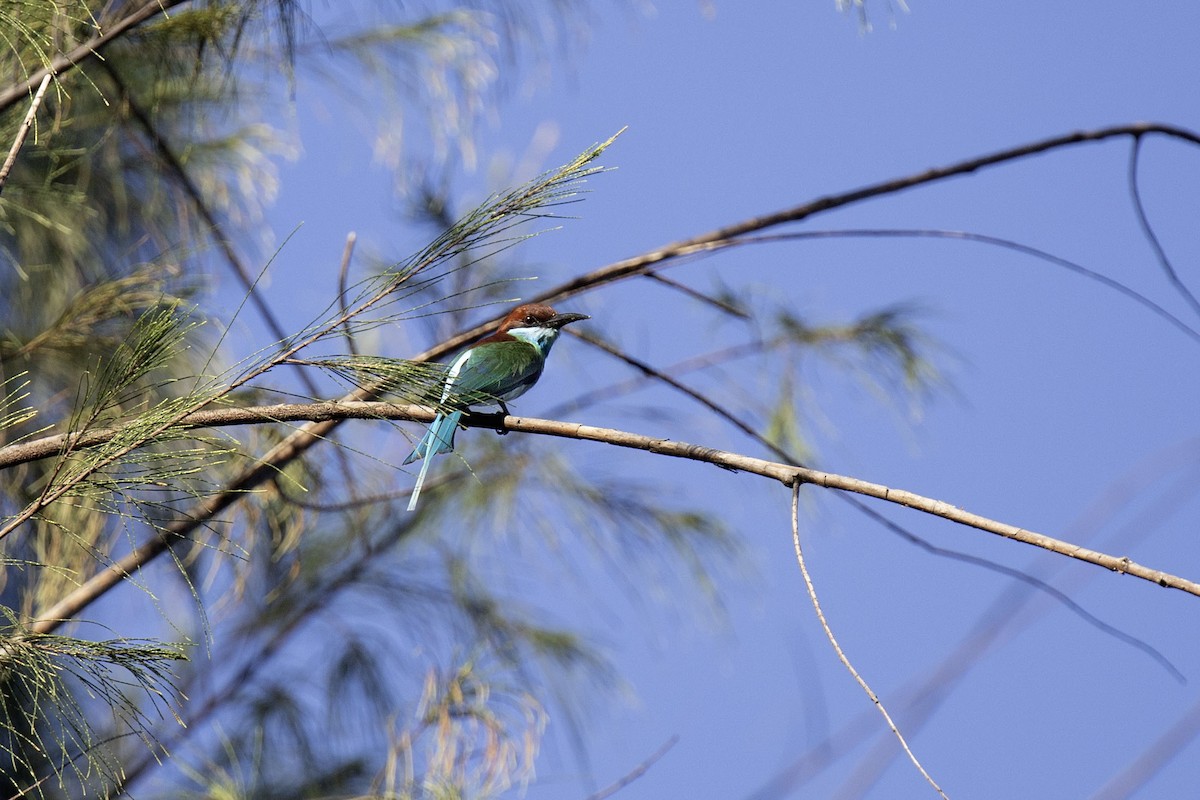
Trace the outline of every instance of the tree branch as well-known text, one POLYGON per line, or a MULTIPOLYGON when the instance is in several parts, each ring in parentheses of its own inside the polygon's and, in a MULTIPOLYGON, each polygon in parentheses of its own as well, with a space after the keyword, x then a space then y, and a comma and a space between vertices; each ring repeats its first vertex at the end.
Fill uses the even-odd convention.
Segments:
MULTIPOLYGON (((1153 646, 1103 621, 1058 588, 1026 572, 976 556, 935 545, 895 522, 853 494, 841 493, 835 496, 893 534, 933 555, 956 560, 999 573, 1026 584, 1056 600, 1086 623, 1109 635, 1146 653, 1182 684, 1187 681, 1174 664, 1153 646)), ((750 424, 707 396, 660 370, 591 335, 568 329, 568 333, 620 360, 640 373, 697 402, 784 461, 801 465, 801 461, 764 436, 750 424)))
POLYGON ((19 127, 11 147, 0 169, 0 192, 3 187, 21 149, 31 127, 50 81, 51 76, 45 75, 32 99, 26 115, 19 127))
MULTIPOLYGON (((751 457, 700 445, 661 439, 619 430, 551 420, 477 413, 464 416, 462 423, 469 427, 502 428, 507 430, 600 442, 672 457, 698 461, 774 479, 786 485, 808 484, 877 498, 1145 580, 1200 596, 1199 583, 1133 562, 1128 558, 1106 554, 972 513, 939 500, 850 477, 751 457)), ((434 418, 433 409, 382 402, 327 402, 314 404, 292 404, 200 411, 183 418, 179 427, 190 429, 232 425, 311 420, 236 478, 225 490, 202 501, 185 517, 165 527, 164 532, 102 570, 50 608, 31 627, 36 633, 50 632, 154 558, 180 542, 326 436, 342 419, 395 419, 427 422, 434 418)), ((0 455, 21 447, 48 456, 59 451, 52 445, 62 446, 61 436, 0 449, 0 455)))
POLYGON ((661 747, 628 773, 607 787, 588 796, 587 800, 604 800, 616 794, 642 776, 673 747, 677 744, 680 738, 678 734, 673 734, 661 747))
POLYGON ((0 93, 0 114, 24 97, 28 96, 46 76, 60 77, 90 57, 99 57, 99 50, 143 22, 189 0, 148 0, 127 16, 113 22, 106 31, 82 43, 67 53, 60 54, 47 65, 30 73, 26 80, 0 93))
MULTIPOLYGON (((245 295, 258 312, 268 330, 282 348, 288 340, 288 334, 260 290, 258 277, 254 276, 235 248, 230 237, 198 185, 154 122, 132 93, 121 75, 106 61, 101 65, 121 94, 121 98, 151 144, 159 160, 185 194, 202 221, 208 234, 244 291, 245 295)), ((298 377, 305 388, 314 398, 320 394, 315 383, 308 372, 301 370, 298 377)), ((348 311, 343 304, 343 314, 348 311)))
POLYGON ((924 778, 944 800, 948 800, 947 796, 919 760, 877 694, 862 677, 846 655, 833 632, 822 609, 804 557, 799 534, 799 506, 800 482, 795 482, 792 487, 791 518, 792 539, 796 558, 810 601, 821 627, 839 660, 883 717, 891 731, 912 763, 924 778))
POLYGON ((1129 136, 1137 140, 1149 134, 1159 134, 1200 146, 1200 134, 1180 127, 1166 124, 1138 122, 1072 133, 1041 140, 899 178, 868 185, 861 188, 816 199, 788 209, 753 218, 694 237, 669 244, 655 250, 614 263, 573 279, 529 300, 548 303, 577 295, 614 281, 643 273, 657 264, 693 254, 737 245, 744 235, 788 223, 798 222, 824 212, 950 178, 969 174, 984 168, 1073 145, 1129 136))

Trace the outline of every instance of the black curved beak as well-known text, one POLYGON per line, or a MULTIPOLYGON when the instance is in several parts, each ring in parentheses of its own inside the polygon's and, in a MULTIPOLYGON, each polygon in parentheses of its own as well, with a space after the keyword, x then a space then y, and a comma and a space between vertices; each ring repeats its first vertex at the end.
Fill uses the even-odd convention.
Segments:
POLYGON ((564 326, 570 323, 583 320, 590 319, 589 315, 577 313, 559 313, 547 320, 544 325, 551 328, 560 329, 564 326))

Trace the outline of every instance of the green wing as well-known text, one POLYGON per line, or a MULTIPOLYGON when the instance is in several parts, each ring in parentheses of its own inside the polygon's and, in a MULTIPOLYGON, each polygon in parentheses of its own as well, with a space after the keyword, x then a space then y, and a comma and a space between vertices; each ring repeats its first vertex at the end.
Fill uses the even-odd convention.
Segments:
MULTIPOLYGON (((464 354, 466 358, 453 382, 452 392, 456 395, 471 395, 480 394, 504 400, 512 399, 524 393, 540 377, 544 364, 544 359, 538 349, 531 344, 518 340, 513 341, 491 342, 480 345, 464 354)), ((468 396, 464 398, 468 404, 486 402, 483 398, 475 399, 468 396)))

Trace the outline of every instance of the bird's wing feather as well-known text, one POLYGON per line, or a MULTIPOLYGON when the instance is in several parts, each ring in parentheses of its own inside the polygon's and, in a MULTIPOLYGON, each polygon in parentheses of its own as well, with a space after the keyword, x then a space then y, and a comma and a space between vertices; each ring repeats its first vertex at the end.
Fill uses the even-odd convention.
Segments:
POLYGON ((504 399, 509 399, 518 396, 531 386, 541 374, 544 359, 534 346, 524 341, 490 342, 472 349, 455 363, 457 374, 452 378, 454 394, 481 393, 504 399))

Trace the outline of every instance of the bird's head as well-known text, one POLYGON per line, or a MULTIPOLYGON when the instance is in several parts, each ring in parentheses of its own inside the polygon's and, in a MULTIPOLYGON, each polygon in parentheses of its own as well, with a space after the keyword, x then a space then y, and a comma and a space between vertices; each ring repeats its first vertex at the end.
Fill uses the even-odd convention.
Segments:
POLYGON ((502 322, 498 331, 501 334, 508 333, 516 329, 547 329, 557 331, 569 323, 589 319, 588 315, 577 313, 558 313, 549 306, 541 304, 524 304, 513 309, 502 322))

